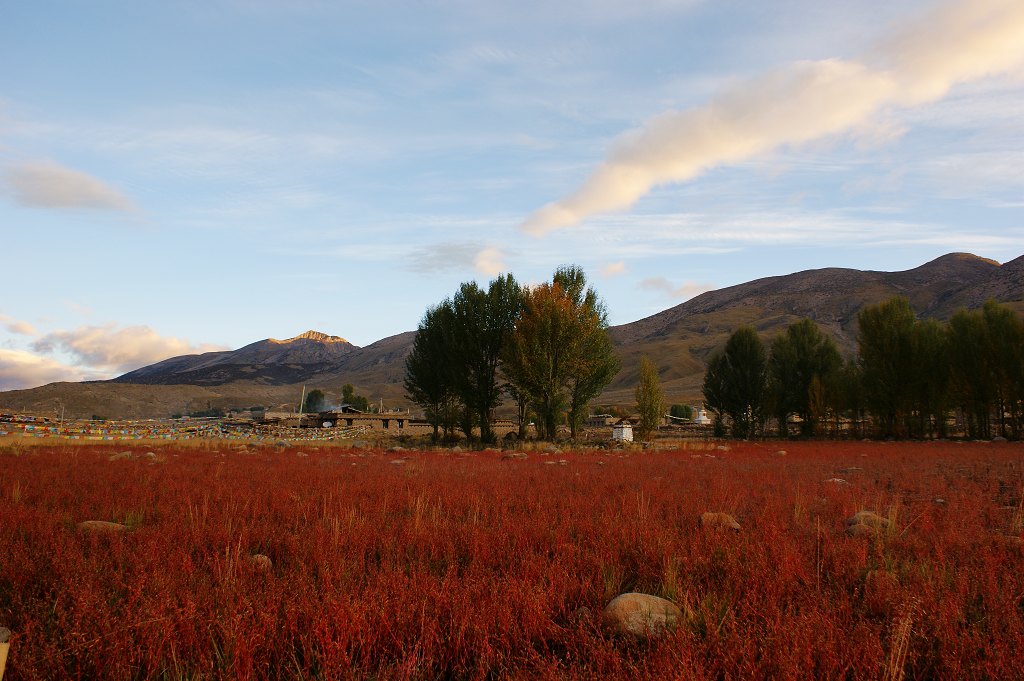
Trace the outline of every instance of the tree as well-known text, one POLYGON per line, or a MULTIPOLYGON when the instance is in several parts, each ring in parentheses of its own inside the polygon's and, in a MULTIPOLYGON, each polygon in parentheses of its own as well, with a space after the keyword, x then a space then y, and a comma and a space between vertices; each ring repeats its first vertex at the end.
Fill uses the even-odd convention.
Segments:
POLYGON ((949 353, 952 391, 963 412, 968 437, 991 438, 991 423, 993 412, 999 425, 999 434, 1020 436, 1020 420, 1024 389, 1024 323, 1009 309, 990 300, 979 310, 959 310, 949 321, 949 353), (1006 418, 1007 413, 1011 414, 1009 423, 1006 418))
POLYGON ((499 382, 498 371, 500 357, 519 317, 523 296, 521 289, 510 273, 492 281, 486 291, 473 282, 463 283, 451 302, 451 340, 447 355, 453 386, 463 404, 468 407, 478 422, 482 442, 494 441, 491 424, 492 411, 501 403, 502 387, 499 382))
POLYGON ((681 404, 673 404, 670 408, 670 415, 677 418, 688 419, 692 420, 694 415, 692 406, 681 404))
POLYGON ((323 391, 319 389, 315 389, 307 393, 302 410, 305 413, 316 413, 324 410, 326 405, 326 400, 323 391))
MULTIPOLYGON (((437 442, 440 428, 449 434, 455 419, 455 393, 451 377, 449 337, 451 333, 452 309, 447 301, 439 306, 428 308, 418 327, 411 351, 406 360, 406 375, 404 384, 408 398, 423 408, 428 419, 433 427, 433 440, 437 442)), ((351 385, 346 385, 343 393, 345 401, 349 401, 355 395, 351 385)))
POLYGON ((877 305, 864 307, 858 314, 858 352, 863 381, 865 401, 882 436, 900 436, 905 432, 904 421, 911 404, 913 373, 913 356, 912 335, 915 322, 915 317, 908 300, 902 297, 894 297, 877 305))
POLYGON ((657 369, 647 356, 643 356, 640 361, 639 374, 639 379, 635 394, 639 417, 638 434, 641 439, 647 439, 657 428, 662 417, 664 396, 658 374, 657 369))
POLYGON ((712 357, 705 375, 703 391, 707 407, 715 414, 718 421, 725 415, 731 421, 731 430, 734 437, 745 438, 756 434, 763 424, 768 372, 766 350, 753 327, 745 326, 735 331, 729 338, 723 351, 712 357))
POLYGON ((347 405, 353 408, 363 412, 369 411, 369 403, 366 397, 356 394, 352 384, 345 384, 342 389, 342 402, 347 405))
POLYGON ((910 400, 911 418, 907 428, 909 434, 915 437, 923 437, 937 434, 943 438, 946 433, 946 418, 949 410, 950 398, 949 336, 945 327, 934 319, 916 321, 911 333, 912 376, 910 390, 910 400))
POLYGON ((568 411, 571 432, 574 437, 585 416, 589 401, 605 388, 619 368, 608 332, 607 316, 604 306, 593 289, 586 286, 585 276, 579 267, 559 267, 551 282, 524 291, 522 310, 503 356, 503 372, 517 390, 528 397, 537 416, 536 421, 539 437, 554 438, 563 412, 568 411))
POLYGON ((801 419, 801 434, 805 436, 814 434, 818 422, 825 414, 827 407, 827 386, 833 375, 843 363, 834 341, 822 332, 812 320, 805 318, 791 325, 772 341, 769 364, 773 410, 778 421, 780 436, 787 437, 787 422, 790 414, 797 414, 801 419))

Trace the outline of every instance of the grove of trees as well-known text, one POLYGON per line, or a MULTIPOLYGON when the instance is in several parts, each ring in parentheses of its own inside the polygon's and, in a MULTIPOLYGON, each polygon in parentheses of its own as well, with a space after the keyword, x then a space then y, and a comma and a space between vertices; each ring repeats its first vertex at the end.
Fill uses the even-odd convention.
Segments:
POLYGON ((848 434, 859 436, 866 421, 876 436, 887 437, 945 437, 952 420, 968 437, 988 439, 996 435, 1017 440, 1024 435, 1024 323, 1011 309, 989 300, 982 309, 957 311, 945 324, 933 319, 918 320, 906 298, 897 297, 863 308, 858 315, 857 356, 844 362, 834 342, 809 319, 797 321, 765 346, 753 328, 744 326, 733 333, 722 350, 711 358, 702 388, 707 409, 715 416, 716 429, 723 434, 727 427, 734 437, 749 437, 763 434, 772 418, 781 436, 788 436, 791 417, 797 417, 801 436, 820 434, 829 429, 836 434, 844 423, 848 434))
POLYGON ((550 281, 534 287, 520 286, 510 274, 497 277, 485 290, 472 282, 462 284, 454 296, 427 310, 420 323, 406 366, 405 388, 409 399, 422 407, 434 428, 434 437, 450 437, 457 427, 472 439, 475 429, 484 443, 495 440, 491 425, 494 410, 508 397, 515 400, 520 418, 520 435, 524 435, 526 420, 532 413, 539 438, 554 438, 563 421, 567 421, 573 438, 587 415, 588 404, 612 379, 619 368, 609 335, 606 309, 578 266, 559 267, 550 281))

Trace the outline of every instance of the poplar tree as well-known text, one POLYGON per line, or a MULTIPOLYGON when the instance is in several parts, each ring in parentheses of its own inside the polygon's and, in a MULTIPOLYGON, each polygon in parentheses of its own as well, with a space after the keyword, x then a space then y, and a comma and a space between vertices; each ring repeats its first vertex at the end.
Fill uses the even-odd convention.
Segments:
POLYGON ((712 357, 704 380, 703 391, 706 405, 716 416, 716 423, 720 424, 723 416, 730 420, 732 436, 744 438, 757 434, 764 421, 764 408, 767 395, 768 367, 765 347, 753 327, 745 326, 739 328, 732 334, 721 352, 712 357))
POLYGON ((619 366, 608 331, 607 314, 603 303, 592 288, 588 287, 581 267, 559 267, 550 282, 525 290, 523 297, 523 308, 503 357, 504 374, 519 393, 527 396, 537 416, 536 427, 541 438, 554 439, 563 414, 567 415, 573 438, 585 417, 589 401, 595 397, 610 383, 619 366))
POLYGON ((636 404, 639 417, 638 433, 641 439, 647 439, 657 428, 662 416, 664 395, 660 382, 657 369, 647 356, 643 356, 640 361, 638 382, 635 392, 636 404))

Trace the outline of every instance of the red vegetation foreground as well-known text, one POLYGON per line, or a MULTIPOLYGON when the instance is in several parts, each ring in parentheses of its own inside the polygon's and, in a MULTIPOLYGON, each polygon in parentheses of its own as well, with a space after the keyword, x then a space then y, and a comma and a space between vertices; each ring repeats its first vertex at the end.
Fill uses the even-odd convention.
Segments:
POLYGON ((1012 444, 751 443, 715 448, 635 453, 570 453, 503 460, 500 454, 389 453, 326 449, 238 451, 171 447, 119 457, 111 447, 38 447, 0 452, 0 625, 12 630, 8 678, 687 678, 1019 678, 1024 658, 1024 561, 1020 542, 1024 447, 1012 444), (683 612, 679 625, 662 638, 648 641, 613 636, 601 628, 601 610, 615 596, 631 590, 671 599, 683 612), (734 515, 742 529, 701 525, 705 511, 734 515), (862 531, 848 533, 846 520, 862 509, 878 513, 855 522, 862 531), (88 519, 126 525, 116 530, 79 528, 88 519))

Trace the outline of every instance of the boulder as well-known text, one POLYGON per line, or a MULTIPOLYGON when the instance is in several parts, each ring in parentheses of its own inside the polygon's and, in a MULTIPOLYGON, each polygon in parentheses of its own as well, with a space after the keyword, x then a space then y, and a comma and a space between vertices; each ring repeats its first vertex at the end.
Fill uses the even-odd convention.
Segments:
POLYGON ((845 521, 847 534, 852 537, 872 537, 883 531, 887 530, 892 527, 892 521, 887 518, 880 516, 872 511, 863 510, 856 513, 845 521))
POLYGON ((887 529, 892 526, 892 521, 887 518, 883 517, 872 511, 863 510, 856 513, 846 520, 846 526, 852 526, 858 524, 863 524, 876 529, 887 529))
POLYGON ((77 528, 83 531, 94 532, 123 532, 129 528, 125 525, 113 522, 94 520, 88 520, 78 523, 77 528))
POLYGON ((642 593, 626 593, 617 596, 608 603, 602 614, 602 626, 610 633, 642 640, 661 637, 677 628, 683 619, 682 610, 672 602, 662 598, 642 593))
POLYGON ((267 572, 271 570, 273 566, 272 560, 267 556, 263 554, 254 554, 249 557, 250 564, 256 571, 267 572))
POLYGON ((737 532, 741 531, 741 526, 732 515, 722 512, 706 512, 701 515, 700 522, 701 526, 706 529, 723 530, 729 530, 737 532))

